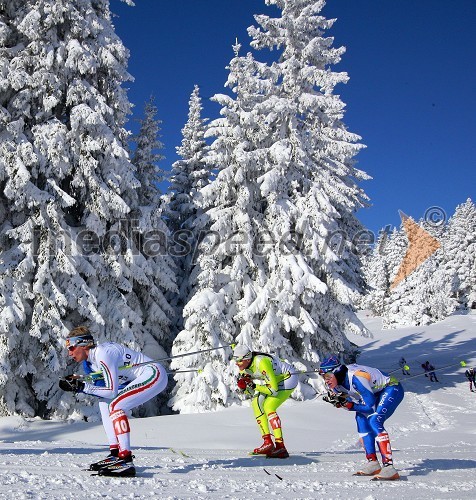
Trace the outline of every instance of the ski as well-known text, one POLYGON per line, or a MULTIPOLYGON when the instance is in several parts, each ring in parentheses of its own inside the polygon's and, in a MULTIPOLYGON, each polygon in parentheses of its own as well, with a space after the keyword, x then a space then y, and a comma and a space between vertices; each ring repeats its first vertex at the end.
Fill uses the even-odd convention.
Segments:
POLYGON ((373 481, 398 481, 396 480, 400 479, 400 475, 396 470, 394 475, 393 473, 393 476, 386 477, 379 474, 377 474, 370 480, 373 481))
POLYGON ((97 473, 93 473, 95 474, 90 474, 90 476, 99 476, 105 478, 118 478, 122 479, 127 478, 134 478, 139 476, 137 474, 133 476, 121 476, 105 475, 101 475, 97 473))
POLYGON ((175 449, 171 448, 169 448, 170 451, 175 454, 180 455, 187 458, 193 458, 189 455, 188 455, 181 450, 176 451, 175 449))
POLYGON ((250 452, 249 451, 248 456, 256 457, 260 457, 268 459, 284 459, 289 458, 289 456, 281 457, 271 456, 265 455, 267 454, 259 453, 250 452))
POLYGON ((92 473, 94 474, 90 474, 90 476, 99 476, 105 478, 118 478, 122 479, 127 478, 134 478, 139 476, 137 474, 133 476, 121 476, 105 475, 101 475, 98 473, 92 473))
POLYGON ((107 467, 100 470, 89 475, 92 476, 110 477, 123 478, 130 478, 137 477, 136 470, 134 466, 130 472, 128 472, 127 468, 122 474, 120 473, 115 474, 109 473, 107 473, 108 470, 111 471, 116 470, 118 469, 109 468, 109 469, 107 467))
POLYGON ((384 478, 376 476, 372 478, 369 480, 374 481, 395 481, 400 479, 400 477, 392 478, 384 478))
MULTIPOLYGON (((118 475, 108 474, 100 474, 100 470, 98 471, 96 471, 90 474, 90 476, 110 477, 124 478, 135 477, 138 475, 134 472, 134 474, 132 475, 124 475, 116 474, 118 475)), ((91 470, 89 469, 82 469, 89 472, 91 472, 91 470)))
MULTIPOLYGON (((277 478, 282 481, 283 479, 282 477, 274 473, 274 476, 277 478)), ((265 469, 263 467, 263 470, 266 474, 271 476, 272 474, 265 469)))

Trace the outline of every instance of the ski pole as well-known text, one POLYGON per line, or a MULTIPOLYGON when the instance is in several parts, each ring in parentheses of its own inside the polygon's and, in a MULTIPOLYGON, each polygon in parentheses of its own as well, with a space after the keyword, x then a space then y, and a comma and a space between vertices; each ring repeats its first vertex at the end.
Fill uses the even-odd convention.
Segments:
POLYGON ((411 379, 425 375, 427 375, 432 372, 439 371, 456 365, 460 365, 461 367, 465 367, 467 362, 463 361, 458 362, 460 363, 454 363, 438 368, 435 369, 430 372, 425 372, 415 375, 404 378, 402 381, 410 380, 411 379))
MULTIPOLYGON (((180 370, 169 372, 167 372, 168 374, 181 373, 193 372, 202 373, 204 369, 191 369, 189 370, 180 370)), ((318 373, 319 370, 313 370, 311 371, 306 371, 292 372, 288 374, 290 375, 294 375, 307 374, 318 373)))
POLYGON ((172 375, 178 373, 192 373, 190 372, 202 373, 203 371, 203 369, 191 369, 187 370, 183 370, 171 371, 165 372, 169 375, 172 375))
MULTIPOLYGON (((431 372, 438 371, 445 369, 449 367, 452 367, 458 364, 462 367, 466 367, 467 363, 463 360, 457 363, 454 363, 438 368, 431 370, 431 372)), ((317 373, 320 371, 318 370, 315 370, 311 371, 302 371, 298 372, 290 373, 290 375, 297 374, 308 374, 317 373)), ((410 380, 410 379, 425 375, 426 374, 431 373, 429 372, 424 372, 419 374, 407 377, 401 380, 403 381, 410 380)), ((400 370, 400 368, 386 373, 390 374, 395 373, 395 372, 400 370)))
POLYGON ((308 374, 319 373, 319 369, 315 370, 305 371, 292 372, 288 374, 293 375, 308 374))
POLYGON ((390 375, 401 370, 403 368, 398 368, 390 371, 384 370, 383 371, 389 375, 390 375))
MULTIPOLYGON (((75 378, 79 378, 83 381, 92 381, 99 380, 103 379, 102 372, 93 372, 87 375, 74 375, 75 378)), ((187 370, 167 371, 166 374, 168 375, 173 375, 179 373, 203 373, 203 369, 191 369, 187 370)), ((318 370, 314 370, 310 371, 306 371, 294 372, 288 374, 290 375, 309 374, 318 373, 318 370)), ((123 370, 126 366, 118 368, 123 370)), ((141 366, 139 365, 130 365, 133 366, 141 366)))
MULTIPOLYGON (((389 375, 393 374, 405 368, 405 366, 390 370, 384 370, 386 369, 380 370, 380 371, 384 372, 389 375)), ((411 360, 412 363, 419 363, 418 361, 414 360, 413 361, 411 360)), ((408 368, 410 368, 410 367, 407 363, 408 368)), ((409 376, 407 379, 410 378, 409 376)))
MULTIPOLYGON (((76 379, 79 379, 83 381, 92 382, 99 380, 103 380, 103 378, 102 373, 99 374, 96 372, 86 375, 74 374, 72 377, 76 379)), ((194 372, 201 373, 204 371, 201 369, 189 369, 191 370, 187 370, 167 371, 166 374, 169 375, 173 375, 177 373, 187 373, 194 372)))
MULTIPOLYGON (((189 356, 191 355, 203 353, 235 346, 235 343, 223 346, 196 351, 158 359, 154 360, 147 361, 140 363, 119 366, 118 370, 124 370, 134 368, 163 361, 189 356)), ((102 375, 102 371, 95 372, 88 373, 89 380, 93 380, 98 378, 102 375)), ((84 380, 88 380, 85 377, 84 380)))

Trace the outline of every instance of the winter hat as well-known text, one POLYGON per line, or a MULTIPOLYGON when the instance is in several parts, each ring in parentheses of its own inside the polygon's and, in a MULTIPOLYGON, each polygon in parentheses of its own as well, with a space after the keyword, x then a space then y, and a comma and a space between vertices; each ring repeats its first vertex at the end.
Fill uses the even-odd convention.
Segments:
POLYGON ((246 345, 244 344, 239 344, 234 348, 233 353, 233 359, 236 361, 240 362, 240 361, 252 359, 252 352, 250 348, 246 345))
POLYGON ((322 375, 326 373, 331 372, 335 369, 339 367, 341 363, 337 357, 337 356, 333 355, 327 358, 326 358, 320 363, 319 372, 322 375))

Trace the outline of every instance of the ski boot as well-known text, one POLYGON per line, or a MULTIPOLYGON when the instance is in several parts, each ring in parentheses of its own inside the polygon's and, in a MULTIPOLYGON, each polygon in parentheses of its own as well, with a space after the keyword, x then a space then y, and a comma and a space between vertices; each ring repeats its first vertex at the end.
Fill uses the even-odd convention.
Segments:
POLYGON ((381 470, 381 466, 379 462, 376 458, 369 458, 368 461, 353 474, 355 476, 372 476, 378 474, 381 470))
POLYGON ((374 480, 396 480, 400 479, 400 476, 396 469, 394 468, 392 463, 390 462, 385 464, 379 473, 375 475, 375 477, 371 479, 374 480))
POLYGON ((102 468, 98 470, 98 475, 102 476, 119 477, 134 477, 136 474, 136 470, 133 461, 134 456, 129 452, 121 457, 114 463, 108 466, 102 468))
POLYGON ((275 458, 284 459, 289 457, 289 454, 286 449, 283 442, 277 442, 274 450, 269 452, 266 454, 267 458, 275 458))
POLYGON ((94 463, 90 464, 89 469, 91 471, 97 471, 104 467, 106 467, 115 463, 119 460, 119 451, 116 449, 111 449, 110 453, 106 458, 94 463))
POLYGON ((264 441, 262 445, 259 447, 254 449, 250 454, 253 455, 266 455, 274 450, 275 448, 274 444, 271 437, 271 434, 267 434, 263 436, 264 441))

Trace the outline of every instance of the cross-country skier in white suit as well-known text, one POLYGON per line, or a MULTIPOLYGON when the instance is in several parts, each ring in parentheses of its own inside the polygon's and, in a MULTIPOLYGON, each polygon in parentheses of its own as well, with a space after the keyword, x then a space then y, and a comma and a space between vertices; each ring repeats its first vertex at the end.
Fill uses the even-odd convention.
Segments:
POLYGON ((104 459, 90 465, 90 470, 98 471, 98 475, 113 476, 136 476, 130 444, 130 427, 126 412, 142 404, 156 396, 165 389, 168 381, 165 368, 158 363, 153 362, 119 371, 119 366, 127 366, 152 361, 148 357, 121 344, 109 342, 97 345, 89 329, 83 325, 72 329, 66 340, 67 354, 77 362, 82 362, 88 366, 90 372, 101 372, 102 378, 96 383, 85 382, 73 374, 60 381, 60 388, 67 391, 92 395, 101 398, 99 404, 103 424, 109 442, 110 454, 104 459))

